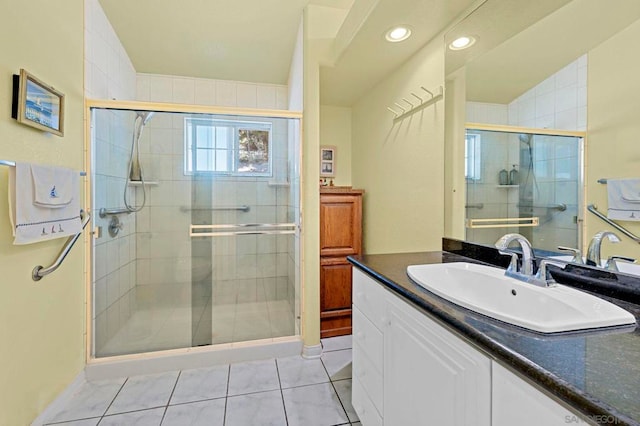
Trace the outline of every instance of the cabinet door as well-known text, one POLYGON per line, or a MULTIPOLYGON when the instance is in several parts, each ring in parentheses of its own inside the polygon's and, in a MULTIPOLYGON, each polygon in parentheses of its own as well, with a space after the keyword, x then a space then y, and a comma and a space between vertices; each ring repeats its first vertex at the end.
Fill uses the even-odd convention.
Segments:
POLYGON ((323 338, 347 334, 351 334, 351 322, 352 266, 345 258, 321 258, 320 275, 320 282, 321 336, 323 338))
POLYGON ((321 195, 320 212, 320 256, 346 256, 360 253, 361 249, 361 195, 326 195, 321 195))
POLYGON ((384 423, 391 426, 402 425, 478 426, 489 425, 491 420, 490 405, 490 360, 479 352, 409 305, 395 299, 387 308, 387 326, 384 331, 384 369, 383 373, 384 393, 384 423))
POLYGON ((493 361, 492 392, 492 426, 510 426, 514 425, 523 426, 577 424, 589 424, 586 420, 575 414, 499 364, 493 361))

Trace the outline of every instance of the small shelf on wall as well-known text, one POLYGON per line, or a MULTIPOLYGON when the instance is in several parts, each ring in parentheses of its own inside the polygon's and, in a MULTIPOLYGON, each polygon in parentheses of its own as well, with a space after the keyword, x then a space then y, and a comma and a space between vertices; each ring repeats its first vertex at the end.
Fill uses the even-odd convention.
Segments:
MULTIPOLYGON (((128 181, 128 185, 131 186, 142 186, 143 184, 143 182, 141 181, 128 181)), ((159 185, 159 182, 157 181, 145 181, 144 180, 144 185, 149 186, 155 186, 159 185)))
POLYGON ((497 188, 508 188, 506 189, 513 188, 519 188, 519 185, 496 185, 497 188))

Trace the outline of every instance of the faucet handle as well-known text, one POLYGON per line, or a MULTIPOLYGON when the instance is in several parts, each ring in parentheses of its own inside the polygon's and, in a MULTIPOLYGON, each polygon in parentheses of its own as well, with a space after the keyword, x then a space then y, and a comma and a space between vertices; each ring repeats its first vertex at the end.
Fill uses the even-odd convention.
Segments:
POLYGON ((614 272, 619 272, 618 266, 617 265, 617 261, 621 261, 631 263, 635 263, 636 259, 628 257, 616 255, 614 255, 609 257, 604 266, 605 269, 614 272))
POLYGON ((584 264, 584 262, 582 258, 582 254, 580 249, 567 247, 563 246, 559 246, 557 247, 560 251, 569 252, 573 254, 573 258, 571 262, 578 264, 584 264))
POLYGON ((557 282, 552 278, 548 278, 547 263, 548 262, 546 259, 542 259, 539 264, 537 272, 534 279, 534 284, 545 286, 551 286, 557 282))
POLYGON ((499 250, 499 254, 511 256, 510 264, 509 265, 507 269, 508 272, 518 272, 518 261, 519 259, 517 253, 499 250))

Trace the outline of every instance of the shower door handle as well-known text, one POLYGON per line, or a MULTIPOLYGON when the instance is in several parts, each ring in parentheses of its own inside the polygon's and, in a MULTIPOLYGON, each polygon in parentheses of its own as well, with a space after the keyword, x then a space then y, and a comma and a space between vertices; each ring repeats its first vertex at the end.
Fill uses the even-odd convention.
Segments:
POLYGON ((247 224, 225 225, 195 225, 191 224, 189 233, 190 237, 213 237, 224 236, 247 235, 288 235, 296 233, 296 227, 295 223, 277 223, 273 224, 263 223, 251 223, 247 224))

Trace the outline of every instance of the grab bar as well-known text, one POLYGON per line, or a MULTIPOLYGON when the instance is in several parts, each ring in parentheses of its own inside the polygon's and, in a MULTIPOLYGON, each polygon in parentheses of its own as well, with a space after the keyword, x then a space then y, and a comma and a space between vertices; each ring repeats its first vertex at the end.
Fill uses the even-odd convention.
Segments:
MULTIPOLYGON (((80 236, 82 232, 81 232, 69 237, 53 264, 45 268, 43 266, 39 265, 34 268, 32 272, 32 279, 35 281, 39 281, 45 276, 57 270, 64 260, 69 252, 80 236)), ((82 225, 82 229, 83 231, 91 219, 91 215, 86 213, 81 209, 82 225)))
POLYGON ((470 208, 483 209, 484 205, 483 203, 476 203, 472 204, 467 204, 466 203, 465 208, 470 208))
MULTIPOLYGON (((5 160, 0 160, 0 165, 4 166, 15 167, 16 165, 17 164, 13 161, 5 160)), ((86 172, 82 171, 80 172, 80 176, 86 176, 86 172)))
POLYGON ((518 209, 519 208, 521 207, 526 208, 544 208, 552 210, 565 211, 567 210, 567 205, 563 203, 559 204, 538 205, 534 204, 517 204, 518 209))
POLYGON ((250 211, 250 206, 246 205, 239 206, 215 207, 195 207, 181 206, 180 209, 181 212, 198 211, 241 211, 246 212, 250 211))
POLYGON ((99 209, 99 217, 101 218, 105 218, 110 215, 127 214, 133 213, 132 212, 132 211, 126 208, 112 208, 108 209, 106 208, 103 208, 99 209))
POLYGON ((593 204, 589 204, 587 207, 588 211, 589 211, 616 229, 624 234, 635 242, 640 244, 640 238, 632 233, 622 226, 610 219, 606 216, 597 210, 597 206, 593 204))
POLYGON ((491 228, 514 227, 535 227, 539 226, 539 217, 525 217, 523 218, 482 218, 466 219, 466 227, 475 229, 478 228, 491 228))
POLYGON ((190 237, 195 237, 247 235, 261 235, 296 234, 295 223, 284 223, 268 224, 250 223, 248 224, 226 225, 190 225, 190 237), (197 232, 209 230, 211 232, 197 232), (253 228, 249 230, 246 229, 253 228))

